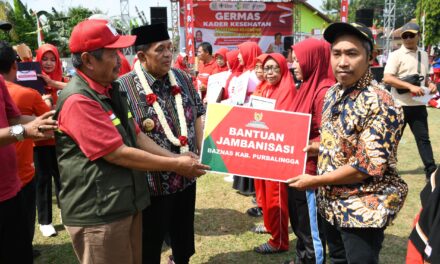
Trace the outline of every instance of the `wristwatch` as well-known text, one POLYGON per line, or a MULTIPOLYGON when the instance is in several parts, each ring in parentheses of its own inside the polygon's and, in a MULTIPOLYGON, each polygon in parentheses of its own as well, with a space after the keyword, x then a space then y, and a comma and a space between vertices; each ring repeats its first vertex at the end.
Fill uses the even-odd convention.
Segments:
POLYGON ((10 128, 10 134, 15 137, 18 141, 23 141, 24 139, 24 134, 25 130, 23 125, 19 124, 17 125, 15 125, 10 128))

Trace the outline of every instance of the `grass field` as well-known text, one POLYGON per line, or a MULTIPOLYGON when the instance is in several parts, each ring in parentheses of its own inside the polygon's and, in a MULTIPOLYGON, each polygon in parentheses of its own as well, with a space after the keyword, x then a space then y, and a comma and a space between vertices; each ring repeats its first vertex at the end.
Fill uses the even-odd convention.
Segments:
MULTIPOLYGON (((270 238, 266 235, 257 235, 249 231, 253 226, 263 220, 249 217, 245 213, 248 208, 252 206, 250 197, 245 197, 238 194, 231 188, 231 184, 223 181, 223 175, 208 174, 202 177, 198 182, 195 224, 196 242, 196 253, 191 260, 191 264, 211 263, 236 264, 279 264, 291 257, 296 240, 294 235, 290 234, 291 248, 289 253, 263 256, 253 252, 253 247, 265 242, 270 238)), ((404 263, 407 239, 410 232, 413 219, 420 206, 419 193, 424 185, 424 177, 423 168, 412 133, 407 127, 400 143, 398 155, 399 162, 398 166, 400 174, 409 186, 409 193, 404 206, 393 225, 387 228, 380 259, 380 263, 399 264, 404 263)), ((72 249, 69 237, 60 222, 58 209, 54 205, 54 223, 58 232, 58 236, 49 238, 42 237, 37 226, 35 234, 34 244, 36 248, 41 250, 42 256, 36 259, 36 264, 61 264, 78 263, 72 249)), ((429 123, 431 140, 436 160, 440 162, 440 110, 429 109, 429 123)), ((162 263, 166 263, 165 259, 171 254, 169 250, 164 250, 162 263)))

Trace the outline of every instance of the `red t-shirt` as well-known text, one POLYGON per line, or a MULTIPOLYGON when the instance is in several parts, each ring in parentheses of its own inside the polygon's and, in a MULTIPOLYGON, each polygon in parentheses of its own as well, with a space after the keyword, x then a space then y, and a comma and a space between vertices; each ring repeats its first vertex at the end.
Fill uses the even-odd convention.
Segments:
MULTIPOLYGON (((15 153, 16 153, 14 144, 7 144, 9 145, 0 146, 0 166, 1 170, 0 175, 0 202, 7 200, 13 197, 17 194, 20 189, 21 183, 18 177, 17 168, 17 162, 15 153)), ((18 117, 21 115, 19 110, 14 103, 11 98, 6 87, 3 77, 0 74, 0 128, 5 128, 9 127, 9 119, 18 117)))
MULTIPOLYGON (((76 142, 83 153, 92 161, 102 157, 114 151, 124 144, 121 136, 113 124, 109 115, 105 111, 99 103, 83 95, 75 94, 70 96, 66 99, 58 117, 58 121, 59 129, 71 137, 76 142)), ((108 92, 111 86, 105 87, 89 78, 82 71, 77 70, 77 74, 81 76, 88 83, 89 87, 98 93, 104 95, 109 96, 108 92)), ((141 132, 136 124, 136 133, 141 132)))
POLYGON ((119 57, 120 57, 121 66, 120 67, 119 74, 117 75, 121 76, 131 71, 131 67, 128 61, 124 55, 119 49, 117 52, 119 57))
MULTIPOLYGON (((41 96, 36 90, 24 87, 6 80, 6 85, 12 99, 20 111, 24 115, 33 115, 40 116, 51 109, 46 105, 41 96)), ((23 186, 30 182, 35 174, 35 170, 33 156, 33 142, 30 138, 15 144, 16 148, 18 165, 18 175, 23 186)))
MULTIPOLYGON (((200 62, 198 66, 198 73, 196 81, 197 85, 197 89, 199 90, 199 85, 202 84, 206 86, 207 88, 208 79, 210 75, 212 75, 217 68, 217 65, 215 59, 212 59, 210 62, 206 63, 200 62)), ((206 93, 206 91, 204 92, 202 92, 202 99, 203 99, 206 93)))

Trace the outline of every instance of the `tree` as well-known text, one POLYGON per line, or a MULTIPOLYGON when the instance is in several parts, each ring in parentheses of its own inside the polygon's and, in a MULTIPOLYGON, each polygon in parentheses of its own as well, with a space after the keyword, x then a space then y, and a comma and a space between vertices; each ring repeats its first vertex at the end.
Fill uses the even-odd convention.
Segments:
MULTIPOLYGON (((349 7, 349 16, 348 21, 353 23, 356 19, 356 10, 367 8, 374 8, 374 19, 378 22, 376 26, 383 26, 383 11, 385 3, 385 0, 351 0, 349 7)), ((415 11, 418 0, 397 0, 396 3, 396 28, 401 26, 415 17, 415 11)), ((336 21, 340 21, 340 16, 339 9, 340 11, 341 0, 325 0, 321 7, 332 20, 336 21)))
POLYGON ((36 20, 35 16, 30 15, 26 5, 25 7, 21 1, 22 0, 14 0, 13 5, 14 3, 14 12, 13 21, 12 38, 13 42, 17 43, 25 43, 34 51, 37 47, 37 31, 36 20))
POLYGON ((417 20, 419 25, 423 26, 422 19, 423 15, 425 15, 425 32, 424 30, 425 38, 425 45, 438 45, 440 42, 440 9, 438 8, 440 5, 440 0, 420 0, 417 6, 416 15, 417 13, 417 20))

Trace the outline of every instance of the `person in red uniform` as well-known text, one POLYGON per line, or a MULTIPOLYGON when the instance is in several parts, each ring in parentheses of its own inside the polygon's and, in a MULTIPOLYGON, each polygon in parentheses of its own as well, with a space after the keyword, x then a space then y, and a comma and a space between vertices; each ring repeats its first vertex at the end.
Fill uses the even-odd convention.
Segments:
MULTIPOLYGON (((288 203, 287 205, 288 196, 286 184, 278 182, 265 180, 261 182, 259 192, 264 193, 261 197, 263 212, 264 226, 257 226, 253 231, 257 233, 268 233, 272 235, 269 241, 253 249, 258 253, 265 254, 278 253, 287 251, 289 247, 288 226, 288 203)), ((296 94, 296 91, 293 79, 288 69, 286 59, 280 53, 270 53, 265 60, 263 68, 265 79, 269 84, 262 95, 267 98, 276 99, 275 109, 288 111, 292 108, 292 104, 296 94)))
POLYGON ((202 42, 197 48, 198 60, 199 60, 198 67, 198 74, 196 80, 197 88, 201 95, 202 100, 205 98, 206 94, 208 80, 209 76, 213 74, 217 67, 216 61, 212 55, 212 47, 210 43, 206 42, 202 42))
MULTIPOLYGON (((55 148, 55 140, 51 139, 35 142, 34 153, 34 160, 36 172, 35 174, 36 182, 36 197, 38 216, 39 228, 42 235, 46 237, 55 236, 57 233, 52 223, 52 177, 55 185, 55 193, 57 200, 59 206, 59 194, 61 187, 58 166, 56 159, 55 148)), ((58 92, 67 85, 66 81, 63 77, 61 61, 58 50, 54 45, 48 44, 44 44, 36 51, 36 61, 41 63, 42 71, 41 75, 47 83, 46 90, 51 94, 53 102, 46 102, 52 107, 56 105, 58 98, 58 92)))
MULTIPOLYGON (((336 81, 330 67, 330 44, 325 41, 309 38, 292 46, 291 59, 293 63, 295 78, 301 82, 293 102, 291 111, 305 113, 312 115, 309 138, 310 142, 320 142, 320 133, 321 113, 325 95, 327 91, 336 81)), ((324 239, 321 239, 318 225, 320 221, 320 217, 317 213, 316 205, 315 190, 302 191, 292 188, 288 188, 288 201, 290 221, 292 229, 297 237, 296 252, 293 263, 325 263, 325 244, 324 239)), ((313 157, 308 157, 306 165, 306 173, 316 176, 317 164, 317 156, 313 157)))
POLYGON ((45 88, 48 93, 52 95, 53 105, 56 105, 59 90, 63 89, 66 85, 67 80, 63 77, 62 66, 58 50, 54 45, 48 44, 42 44, 36 52, 36 61, 41 64, 42 74, 38 76, 43 78, 47 84, 45 88))
POLYGON ((56 134, 57 146, 57 156, 60 168, 63 191, 59 194, 63 221, 71 238, 76 255, 82 263, 141 263, 141 212, 149 203, 149 196, 146 179, 142 171, 171 171, 190 177, 202 176, 209 167, 199 163, 193 153, 176 155, 160 147, 144 134, 134 122, 126 101, 115 82, 118 76, 120 64, 117 49, 130 46, 135 42, 136 36, 120 36, 113 27, 104 21, 85 20, 74 27, 69 43, 73 65, 77 69, 77 73, 62 92, 56 114, 59 124, 59 130, 56 134), (78 162, 91 169, 78 170, 74 165, 78 162), (111 189, 104 188, 111 185, 111 189), (85 184, 74 184, 78 182, 85 184))
POLYGON ((225 71, 229 70, 228 69, 226 58, 226 55, 228 51, 229 50, 225 48, 221 48, 215 52, 214 56, 215 62, 216 60, 217 67, 214 71, 213 74, 218 73, 225 71))
POLYGON ((188 73, 189 73, 188 62, 188 57, 186 53, 182 52, 177 56, 175 63, 174 64, 174 68, 180 69, 188 73))
MULTIPOLYGON (((17 70, 16 57, 16 53, 10 45, 3 41, 0 45, 0 62, 3 66, 0 71, 3 76, 10 95, 16 105, 22 114, 32 116, 32 115, 39 116, 49 111, 50 109, 43 100, 39 92, 33 89, 21 86, 15 83, 17 70)), ((36 202, 35 181, 34 177, 35 171, 33 157, 33 141, 30 139, 26 139, 15 144, 16 148, 18 167, 18 175, 21 181, 21 191, 23 206, 25 210, 27 224, 26 227, 29 233, 28 240, 31 244, 34 236, 36 212, 36 202)), ((39 251, 33 250, 34 257, 40 255, 39 251)))

